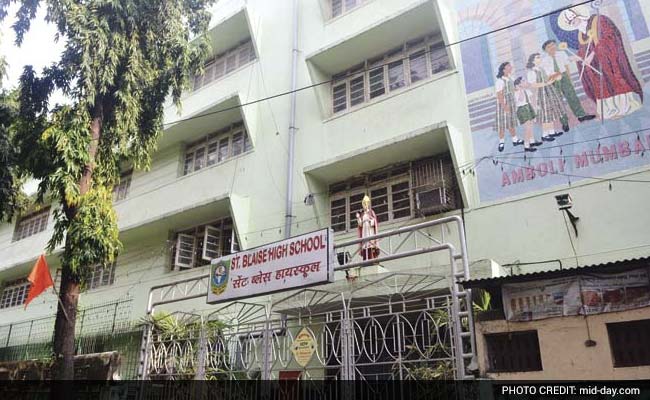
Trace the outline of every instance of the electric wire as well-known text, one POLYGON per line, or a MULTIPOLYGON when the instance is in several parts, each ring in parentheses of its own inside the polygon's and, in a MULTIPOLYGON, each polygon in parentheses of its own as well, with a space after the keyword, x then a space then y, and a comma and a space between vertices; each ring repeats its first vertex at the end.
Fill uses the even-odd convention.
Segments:
MULTIPOLYGON (((234 110, 266 101, 314 88, 347 78, 351 74, 346 77, 326 80, 302 87, 295 90, 290 90, 241 104, 214 111, 163 123, 163 126, 168 126, 200 118, 204 118, 209 116, 234 110)), ((570 5, 533 17, 511 24, 475 35, 470 37, 446 44, 441 45, 440 48, 448 48, 502 31, 540 19, 544 18, 567 9, 578 6, 591 3, 598 0, 587 0, 570 5)), ((354 75, 361 72, 368 72, 395 62, 407 60, 410 57, 408 56, 402 58, 355 71, 354 75)), ((428 47, 424 54, 430 54, 428 47)))

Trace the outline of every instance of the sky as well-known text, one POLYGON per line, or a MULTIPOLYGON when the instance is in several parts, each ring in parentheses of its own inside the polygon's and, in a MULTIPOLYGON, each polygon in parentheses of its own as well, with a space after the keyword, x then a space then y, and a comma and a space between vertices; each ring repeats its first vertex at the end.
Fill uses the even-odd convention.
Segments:
MULTIPOLYGON (((12 26, 15 21, 15 14, 19 4, 13 4, 10 8, 7 16, 0 26, 0 51, 8 63, 7 74, 2 86, 9 89, 17 86, 22 72, 25 65, 32 65, 38 73, 46 66, 51 64, 58 59, 64 47, 64 42, 55 43, 54 38, 57 29, 52 25, 45 22, 45 11, 43 7, 39 8, 36 19, 32 21, 31 27, 20 47, 15 45, 15 35, 12 26)), ((30 195, 36 192, 38 182, 30 179, 22 189, 30 195)), ((64 96, 60 93, 55 93, 50 101, 57 103, 64 102, 64 96)))
MULTIPOLYGON (((25 37, 21 47, 15 46, 15 35, 12 26, 15 21, 15 14, 19 5, 15 3, 10 8, 7 16, 0 26, 0 51, 5 57, 8 64, 8 77, 3 83, 4 88, 12 88, 17 86, 21 74, 25 65, 32 65, 38 73, 46 66, 51 64, 58 59, 64 47, 64 42, 55 43, 54 38, 57 29, 52 25, 45 22, 45 11, 43 7, 39 7, 36 19, 32 23, 30 30, 25 37)), ((60 102, 63 98, 62 94, 58 94, 51 100, 60 102)))

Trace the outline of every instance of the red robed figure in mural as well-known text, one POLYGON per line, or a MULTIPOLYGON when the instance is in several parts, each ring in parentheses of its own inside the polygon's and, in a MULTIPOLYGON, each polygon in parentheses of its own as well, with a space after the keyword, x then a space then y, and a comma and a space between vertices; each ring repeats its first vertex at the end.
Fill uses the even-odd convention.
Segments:
POLYGON ((578 30, 579 49, 577 55, 580 59, 577 63, 585 93, 590 99, 597 103, 597 110, 606 119, 617 119, 633 113, 641 108, 643 100, 643 93, 641 85, 633 70, 630 60, 626 52, 624 40, 620 31, 613 21, 605 15, 590 15, 589 6, 582 5, 565 10, 558 16, 558 26, 567 31, 578 30))

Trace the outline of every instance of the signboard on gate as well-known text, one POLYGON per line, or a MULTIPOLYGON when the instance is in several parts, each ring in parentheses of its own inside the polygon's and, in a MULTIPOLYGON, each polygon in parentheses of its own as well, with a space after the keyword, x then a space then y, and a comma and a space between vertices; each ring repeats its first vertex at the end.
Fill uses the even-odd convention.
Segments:
POLYGON ((212 261, 207 303, 211 304, 268 294, 280 291, 296 289, 334 281, 333 258, 333 236, 330 229, 323 229, 318 231, 301 235, 281 241, 229 255, 212 261))

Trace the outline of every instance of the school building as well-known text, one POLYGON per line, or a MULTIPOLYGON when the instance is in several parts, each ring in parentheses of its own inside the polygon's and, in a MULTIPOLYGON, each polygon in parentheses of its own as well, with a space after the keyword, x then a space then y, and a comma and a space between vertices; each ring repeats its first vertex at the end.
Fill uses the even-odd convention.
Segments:
MULTIPOLYGON (((227 373, 229 377, 267 377, 402 379, 458 376, 459 358, 463 376, 491 373, 478 352, 484 351, 484 332, 532 331, 532 322, 476 322, 476 338, 462 330, 469 314, 460 310, 458 329, 450 327, 457 273, 449 265, 465 256, 471 279, 498 277, 619 262, 650 256, 650 214, 646 211, 650 190, 649 154, 634 154, 642 164, 625 168, 559 173, 556 158, 524 159, 523 148, 505 146, 520 171, 494 158, 476 157, 475 141, 489 138, 496 153, 497 132, 477 129, 495 123, 494 80, 469 96, 465 70, 476 62, 466 56, 475 46, 459 31, 459 3, 451 0, 282 0, 222 0, 215 6, 209 33, 212 44, 210 59, 183 98, 181 112, 170 103, 165 110, 165 129, 148 172, 126 168, 113 194, 123 250, 112 267, 95 267, 80 298, 78 354, 116 350, 122 351, 122 377, 194 377, 193 354, 183 346, 200 337, 188 331, 209 329, 201 374, 227 373), (373 265, 336 272, 334 283, 209 306, 203 296, 184 301, 172 300, 206 290, 204 285, 182 289, 180 283, 201 281, 213 259, 325 228, 332 228, 338 266, 359 261, 356 214, 366 193, 371 199, 381 233, 395 232, 378 241, 384 255, 402 255, 373 265), (499 169, 496 190, 503 188, 502 173, 522 186, 531 184, 541 163, 554 165, 563 182, 501 197, 482 193, 484 168, 499 169), (177 346, 168 346, 170 338, 155 325, 142 349, 142 323, 152 300, 161 302, 154 308, 188 329, 177 346), (575 230, 555 196, 570 194, 575 230), (448 243, 454 251, 416 252, 448 243), (302 331, 311 350, 293 346, 302 331), (454 334, 466 341, 458 349, 454 334)), ((0 361, 48 357, 57 301, 51 289, 24 309, 29 283, 26 278, 50 238, 57 204, 45 204, 0 226, 0 361)), ((640 81, 647 87, 650 38, 640 29, 631 49, 640 81)), ((541 350, 556 352, 561 341, 552 327, 538 335, 541 350)), ((534 375, 540 378, 585 378, 584 366, 534 375)), ((650 318, 645 309, 608 316, 607 321, 650 318)), ((634 0, 641 15, 631 26, 650 20, 650 4, 634 0)), ((58 285, 60 250, 46 257, 58 285)), ((584 324, 580 316, 552 319, 556 326, 584 324)), ((599 352, 606 343, 602 327, 592 331, 599 352)), ((645 140, 642 122, 625 128, 640 131, 628 140, 645 140)), ((489 12, 475 16, 477 27, 489 22, 489 12)), ((503 13, 514 22, 535 16, 503 13)), ((571 74, 578 85, 580 72, 574 64, 571 74)))

